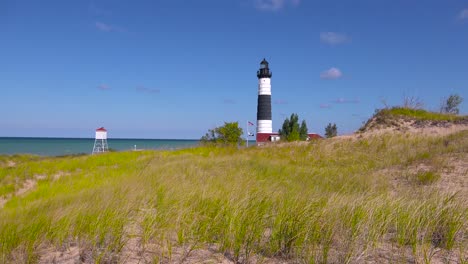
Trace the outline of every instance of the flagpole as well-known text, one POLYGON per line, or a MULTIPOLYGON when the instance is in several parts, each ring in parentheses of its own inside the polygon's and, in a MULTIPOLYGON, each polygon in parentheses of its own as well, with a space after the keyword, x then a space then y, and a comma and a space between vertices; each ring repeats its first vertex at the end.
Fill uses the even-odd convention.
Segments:
POLYGON ((249 133, 250 135, 249 130, 249 123, 248 122, 250 121, 247 121, 247 131, 246 144, 247 148, 248 147, 249 137, 249 133))

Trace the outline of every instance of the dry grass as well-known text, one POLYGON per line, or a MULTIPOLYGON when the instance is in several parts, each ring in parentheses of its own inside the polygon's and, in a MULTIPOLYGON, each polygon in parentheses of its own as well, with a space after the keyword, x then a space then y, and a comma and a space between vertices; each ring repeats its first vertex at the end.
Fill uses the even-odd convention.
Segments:
POLYGON ((115 263, 119 262, 194 263, 385 263, 406 262, 429 263, 443 262, 466 263, 467 249, 468 198, 465 192, 441 185, 453 172, 458 175, 456 180, 467 186, 466 167, 468 148, 468 130, 441 136, 387 134, 361 138, 312 141, 306 144, 288 144, 245 149, 204 147, 174 151, 109 153, 104 155, 56 158, 18 157, 3 157, 0 184, 14 186, 1 192, 11 196, 0 213, 0 262, 56 262, 115 263), (13 195, 27 180, 34 179, 38 175, 43 175, 34 188, 20 196, 13 195))

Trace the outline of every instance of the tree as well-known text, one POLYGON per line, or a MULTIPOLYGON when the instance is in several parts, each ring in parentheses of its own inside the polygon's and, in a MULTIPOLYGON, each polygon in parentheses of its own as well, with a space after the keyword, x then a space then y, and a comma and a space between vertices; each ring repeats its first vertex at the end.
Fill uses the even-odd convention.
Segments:
POLYGON ((403 100, 403 106, 404 108, 415 109, 422 109, 424 105, 424 104, 420 98, 419 97, 409 96, 405 96, 403 100))
POLYGON ((299 120, 298 115, 293 113, 289 119, 287 117, 283 123, 282 127, 279 131, 279 134, 282 140, 291 141, 306 140, 308 135, 306 122, 303 119, 301 126, 299 126, 299 120))
POLYGON ((445 113, 454 114, 459 114, 459 110, 458 106, 462 103, 463 99, 463 98, 456 94, 452 94, 454 95, 450 95, 446 101, 443 104, 441 108, 441 112, 445 113))
POLYGON ((217 127, 213 129, 209 129, 207 133, 201 138, 201 143, 210 143, 231 144, 237 144, 243 142, 241 137, 243 133, 243 129, 239 127, 238 122, 225 122, 223 126, 217 127))
POLYGON ((337 136, 337 127, 335 123, 333 125, 330 123, 326 126, 325 131, 325 135, 327 138, 331 138, 337 136))
POLYGON ((300 131, 299 134, 300 140, 307 140, 308 136, 308 130, 305 120, 303 120, 300 127, 300 131))

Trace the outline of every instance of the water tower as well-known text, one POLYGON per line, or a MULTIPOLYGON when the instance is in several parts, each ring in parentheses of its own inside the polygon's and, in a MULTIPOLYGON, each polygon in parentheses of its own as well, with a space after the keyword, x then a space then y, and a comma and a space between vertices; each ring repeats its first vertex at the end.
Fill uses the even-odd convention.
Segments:
POLYGON ((107 130, 103 127, 96 129, 95 140, 95 141, 92 154, 99 153, 107 152, 108 151, 107 134, 107 130))

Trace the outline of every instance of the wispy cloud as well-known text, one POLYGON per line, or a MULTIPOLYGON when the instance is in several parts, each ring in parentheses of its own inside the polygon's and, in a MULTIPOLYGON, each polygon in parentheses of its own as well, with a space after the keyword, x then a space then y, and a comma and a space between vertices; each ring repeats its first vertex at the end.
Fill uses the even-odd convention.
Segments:
POLYGON ((468 19, 468 8, 466 9, 464 9, 459 13, 458 18, 459 19, 461 20, 468 19))
POLYGON ((276 101, 275 99, 274 104, 281 105, 285 105, 289 103, 285 100, 279 99, 277 100, 276 101))
POLYGON ((321 32, 320 35, 320 41, 323 43, 331 45, 336 45, 348 42, 350 39, 347 35, 343 33, 333 32, 321 32))
POLYGON ((328 109, 332 107, 330 104, 320 104, 320 106, 319 107, 323 109, 328 109))
POLYGON ((102 90, 109 90, 110 88, 110 86, 106 84, 101 84, 97 86, 97 89, 102 90))
POLYGON ((343 75, 340 69, 333 67, 329 69, 320 73, 320 78, 322 79, 326 79, 330 80, 337 79, 341 78, 343 75))
POLYGON ((291 0, 291 4, 295 6, 298 6, 300 4, 301 0, 291 0))
POLYGON ((160 89, 150 88, 143 86, 137 86, 136 89, 137 92, 146 93, 154 94, 158 94, 160 93, 160 89))
POLYGON ((112 25, 98 21, 94 23, 96 24, 95 25, 98 30, 105 32, 126 32, 126 28, 125 30, 124 28, 112 25))
POLYGON ((112 27, 110 25, 100 22, 96 22, 95 24, 96 28, 102 31, 108 32, 112 31, 112 27))
POLYGON ((90 3, 88 6, 88 10, 90 14, 98 16, 105 15, 110 15, 111 13, 110 11, 99 7, 94 3, 90 3))
POLYGON ((293 6, 297 6, 299 5, 301 0, 254 0, 254 4, 257 9, 264 11, 276 11, 282 9, 287 5, 289 4, 293 6))
POLYGON ((223 102, 225 104, 232 105, 237 103, 232 99, 224 99, 223 102))
POLYGON ((339 98, 335 100, 333 100, 333 103, 338 104, 356 104, 360 103, 360 100, 358 99, 349 99, 343 98, 339 98))

